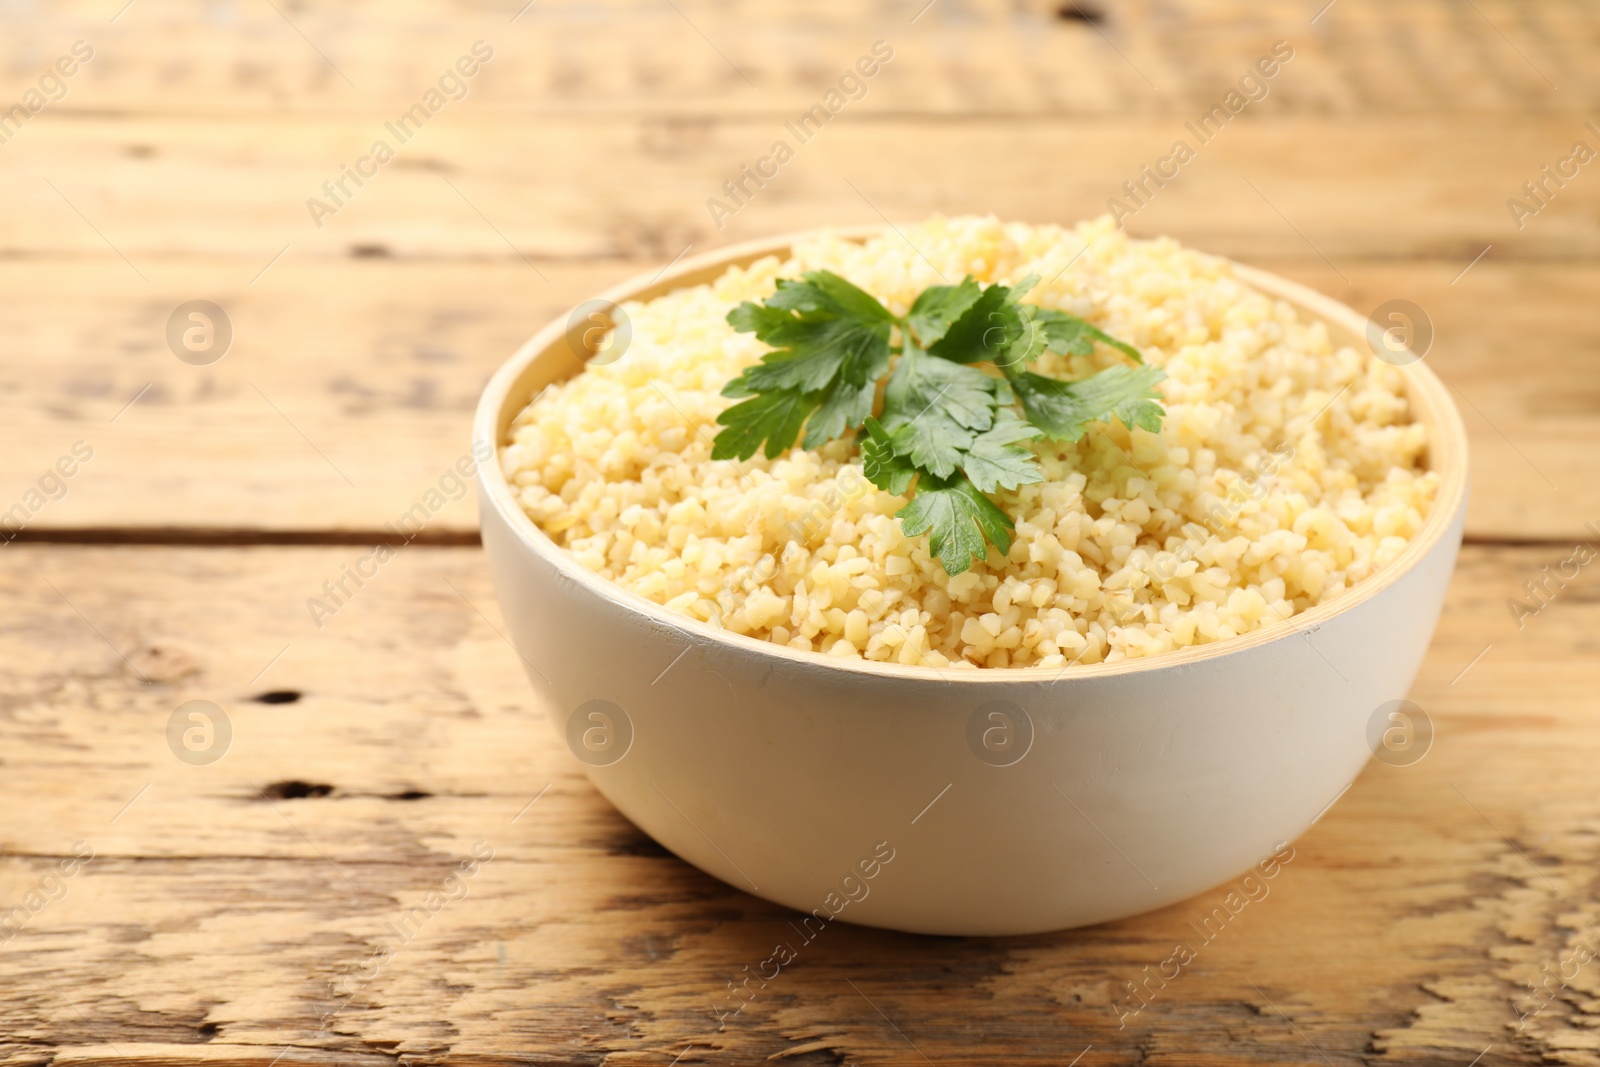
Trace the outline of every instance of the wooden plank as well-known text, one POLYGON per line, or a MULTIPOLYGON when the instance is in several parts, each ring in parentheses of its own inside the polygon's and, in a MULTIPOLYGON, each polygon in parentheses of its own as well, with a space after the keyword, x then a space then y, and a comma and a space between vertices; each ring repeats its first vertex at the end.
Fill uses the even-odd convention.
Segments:
POLYGON ((1213 102, 1279 39, 1296 47, 1294 66, 1274 88, 1272 107, 1282 114, 1512 112, 1594 107, 1600 84, 1590 51, 1600 15, 1585 5, 1484 0, 1475 9, 1439 0, 1376 4, 1345 0, 1313 21, 1319 7, 1294 0, 1067 5, 1051 0, 941 0, 924 11, 925 0, 738 5, 591 2, 487 3, 303 3, 277 12, 265 4, 230 7, 198 20, 181 8, 142 4, 108 23, 119 5, 82 1, 41 9, 15 28, 14 75, 23 84, 75 38, 90 40, 98 54, 61 109, 233 115, 294 110, 353 115, 384 113, 422 93, 477 38, 494 46, 497 56, 471 92, 478 106, 510 112, 638 112, 674 117, 689 113, 789 113, 814 103, 876 39, 891 42, 896 58, 869 92, 874 108, 917 113, 1183 114, 1213 102))
POLYGON ((1506 203, 1581 138, 1600 145, 1581 113, 1531 117, 1304 118, 1290 123, 1245 112, 1203 144, 1180 117, 923 119, 845 111, 804 142, 779 118, 707 118, 661 133, 646 119, 622 116, 497 116, 473 110, 470 99, 459 111, 443 111, 407 143, 389 133, 385 120, 277 114, 251 118, 43 114, 4 147, 15 166, 0 182, 13 210, 0 255, 31 258, 47 252, 125 256, 129 274, 159 284, 173 255, 214 254, 243 257, 240 283, 249 281, 287 244, 286 264, 368 248, 408 257, 569 259, 635 256, 664 262, 684 248, 802 229, 974 212, 1030 221, 1071 220, 1105 212, 1114 197, 1137 207, 1123 187, 1185 142, 1196 152, 1129 222, 1139 232, 1179 232, 1198 247, 1233 256, 1314 255, 1339 266, 1358 258, 1441 258, 1462 269, 1491 242, 1502 259, 1600 258, 1600 185, 1582 170, 1519 228, 1506 203), (736 208, 723 186, 770 154, 783 139, 794 155, 729 218, 707 208, 714 197, 736 208), (366 158, 380 139, 396 153, 358 188, 349 178, 338 196, 323 188, 366 158), (310 199, 337 211, 312 215, 310 199))
MULTIPOLYGON (((0 285, 15 298, 0 304, 0 329, 14 350, 34 357, 0 363, 0 449, 12 460, 0 470, 0 512, 23 500, 45 471, 81 440, 95 453, 66 484, 66 495, 32 511, 25 536, 121 529, 142 537, 173 530, 370 537, 413 507, 467 451, 468 422, 480 387, 501 360, 544 323, 593 293, 654 265, 651 261, 539 261, 549 283, 510 255, 484 261, 285 258, 254 286, 248 280, 261 264, 238 259, 165 259, 157 282, 145 285, 113 257, 0 262, 0 285), (234 349, 206 368, 182 364, 166 347, 163 330, 173 306, 202 295, 226 307, 235 327, 234 349)), ((1410 299, 1425 309, 1437 335, 1428 360, 1456 391, 1471 436, 1473 473, 1469 536, 1514 539, 1576 537, 1586 521, 1600 521, 1600 488, 1588 474, 1589 457, 1600 438, 1600 396, 1594 389, 1600 326, 1579 310, 1600 283, 1600 267, 1501 261, 1493 252, 1458 281, 1456 262, 1344 261, 1338 274, 1320 260, 1267 258, 1256 263, 1313 285, 1368 312, 1389 299, 1410 299)), ((434 514, 423 536, 458 541, 474 537, 477 513, 469 497, 434 514)))
POLYGON ((1467 547, 1431 653, 1411 697, 1434 719, 1438 739, 1424 760, 1405 768, 1374 763, 1302 841, 1277 879, 1135 1015, 1119 1020, 1112 1004, 1226 895, 1223 888, 1148 916, 1065 934, 1009 939, 943 940, 832 926, 719 1032, 727 981, 793 934, 787 912, 718 884, 658 850, 603 803, 531 704, 475 549, 409 548, 318 632, 301 603, 355 551, 349 547, 186 549, 14 546, 0 582, 10 609, 0 627, 0 810, 28 812, 0 828, 0 904, 53 895, 0 949, 0 1064, 391 1063, 635 1064, 793 1062, 1069 1063, 1168 1064, 1468 1063, 1488 1045, 1494 1064, 1593 1063, 1596 965, 1579 968, 1566 991, 1516 1029, 1528 982, 1569 957, 1597 919, 1594 760, 1600 756, 1600 668, 1584 650, 1600 613, 1587 570, 1519 631, 1504 603, 1564 549, 1467 547), (430 917, 391 961, 343 998, 329 988, 393 940, 386 926, 432 891, 480 840, 494 847, 458 899, 430 917), (226 756, 204 767, 176 760, 165 735, 173 709, 190 698, 218 701, 234 727, 226 756), (69 878, 44 881, 81 841, 94 852, 69 878), (260 703, 263 691, 299 694, 292 702, 260 703))

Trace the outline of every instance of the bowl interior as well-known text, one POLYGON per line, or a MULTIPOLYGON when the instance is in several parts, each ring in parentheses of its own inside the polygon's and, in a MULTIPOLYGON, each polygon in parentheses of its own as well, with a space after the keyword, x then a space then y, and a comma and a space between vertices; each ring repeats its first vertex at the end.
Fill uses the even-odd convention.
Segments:
MULTIPOLYGON (((1420 359, 1400 367, 1413 413, 1428 432, 1427 468, 1442 475, 1438 495, 1425 524, 1397 560, 1335 599, 1294 616, 1287 624, 1265 627, 1234 638, 1147 657, 1074 667, 1074 677, 1094 677, 1181 665, 1315 630, 1326 618, 1349 609, 1377 594, 1414 566, 1445 536, 1466 498, 1467 442, 1463 422, 1443 382, 1420 359)), ((831 658, 737 634, 677 614, 615 584, 579 564, 525 516, 497 462, 478 467, 488 506, 496 507, 527 545, 573 580, 664 625, 690 630, 705 638, 835 669, 893 676, 924 677, 934 668, 831 658)), ((473 444, 484 441, 498 452, 516 415, 545 387, 581 372, 589 355, 582 336, 595 324, 581 315, 550 323, 513 355, 487 384, 474 421, 473 444)), ((630 300, 645 301, 668 292, 713 281, 731 266, 746 266, 768 255, 784 257, 804 233, 739 244, 692 258, 658 274, 637 276, 600 294, 595 300, 620 304, 630 300)), ((1295 282, 1240 264, 1234 264, 1235 273, 1254 288, 1292 304, 1305 318, 1324 321, 1336 346, 1365 347, 1368 319, 1342 303, 1295 282)), ((938 673, 964 684, 1002 676, 1011 681, 1030 667, 938 673)), ((833 231, 849 239, 862 239, 883 231, 878 226, 833 231)))

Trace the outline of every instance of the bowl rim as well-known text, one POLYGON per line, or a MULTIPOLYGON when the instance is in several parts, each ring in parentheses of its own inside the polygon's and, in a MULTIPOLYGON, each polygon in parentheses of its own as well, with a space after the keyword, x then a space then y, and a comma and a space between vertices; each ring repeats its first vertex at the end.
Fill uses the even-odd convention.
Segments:
MULTIPOLYGON (((1442 475, 1439 490, 1424 524, 1397 559, 1328 602, 1242 635, 1148 656, 1066 667, 949 668, 828 656, 822 652, 796 649, 732 631, 679 614, 586 568, 538 527, 517 504, 501 464, 502 441, 512 419, 532 400, 532 390, 520 390, 539 361, 574 332, 570 317, 562 317, 540 329, 501 365, 484 387, 472 423, 472 447, 489 444, 492 458, 476 465, 482 497, 527 549, 568 580, 653 626, 673 628, 700 645, 724 645, 731 652, 754 653, 806 668, 906 681, 949 681, 964 684, 1049 684, 1182 668, 1314 633, 1332 619, 1371 601, 1417 567, 1449 533, 1466 502, 1468 449, 1464 423, 1443 382, 1421 358, 1396 368, 1404 375, 1414 418, 1428 426, 1428 466, 1442 475)), ((796 243, 830 236, 853 242, 901 231, 902 226, 891 224, 848 227, 827 227, 752 240, 722 247, 622 281, 589 299, 616 303, 647 300, 675 290, 709 282, 734 266, 747 266, 767 256, 784 257, 796 243)), ((1370 320, 1346 305, 1304 285, 1229 259, 1236 277, 1271 297, 1292 304, 1300 314, 1363 338, 1370 320)))

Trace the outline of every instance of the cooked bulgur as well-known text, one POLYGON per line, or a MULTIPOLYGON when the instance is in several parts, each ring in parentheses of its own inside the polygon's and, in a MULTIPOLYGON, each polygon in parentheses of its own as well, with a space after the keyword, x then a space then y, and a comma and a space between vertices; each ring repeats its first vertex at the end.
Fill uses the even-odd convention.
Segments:
MULTIPOLYGON (((1058 667, 1144 656, 1252 632, 1333 598, 1395 559, 1423 523, 1436 493, 1438 476, 1425 470, 1426 430, 1412 419, 1400 370, 1359 349, 1333 346, 1327 327, 1239 281, 1227 260, 1189 250, 1169 239, 1133 240, 1105 217, 1070 228, 1002 223, 992 218, 939 218, 858 244, 826 234, 702 285, 624 307, 634 333, 622 358, 547 389, 515 419, 502 466, 529 517, 586 567, 675 612, 765 640, 830 655, 942 667, 1058 667), (902 315, 920 290, 971 274, 983 283, 1042 277, 1028 299, 1078 314, 1136 347, 1168 376, 1159 386, 1167 413, 1160 433, 1102 423, 1074 445, 1034 441, 1047 480, 994 496, 1017 525, 1011 550, 950 578, 921 537, 906 537, 894 515, 907 502, 866 482, 852 441, 741 462, 710 459, 724 384, 766 350, 752 335, 735 333, 724 318, 737 303, 769 296, 777 279, 820 267, 836 271, 902 315)), ((1044 356, 1037 370, 1056 377, 1080 378, 1125 358, 1106 348, 1086 357, 1044 356)))

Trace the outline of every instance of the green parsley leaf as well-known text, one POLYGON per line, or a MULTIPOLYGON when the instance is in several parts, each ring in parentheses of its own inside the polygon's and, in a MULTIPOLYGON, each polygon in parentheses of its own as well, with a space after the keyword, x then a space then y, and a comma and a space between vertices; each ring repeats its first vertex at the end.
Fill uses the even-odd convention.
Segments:
POLYGON ((857 387, 840 378, 827 393, 817 394, 821 401, 819 408, 807 423, 801 445, 807 449, 815 449, 844 435, 847 429, 860 426, 871 413, 876 394, 876 381, 867 381, 857 387))
POLYGON ((1020 297, 1030 290, 1038 279, 1030 276, 1013 286, 991 285, 983 289, 981 295, 954 321, 950 323, 939 340, 928 347, 930 354, 958 363, 991 362, 1001 367, 1016 366, 1032 361, 1045 349, 1046 337, 1032 319, 1038 307, 1020 303, 1020 297))
POLYGON ((875 418, 868 417, 864 423, 868 434, 861 442, 864 474, 870 482, 879 488, 896 495, 903 495, 918 471, 908 459, 896 453, 891 436, 875 418))
POLYGON ((949 477, 960 465, 965 450, 972 443, 975 431, 987 430, 993 424, 998 380, 976 368, 938 359, 908 345, 886 389, 882 421, 900 455, 907 457, 918 467, 942 478, 949 477))
POLYGON ((718 421, 728 428, 717 435, 716 454, 747 459, 765 439, 769 458, 790 447, 810 412, 821 409, 821 424, 808 429, 803 447, 814 448, 861 424, 871 410, 871 397, 876 381, 887 371, 890 357, 889 339, 895 319, 877 300, 833 272, 813 270, 798 281, 779 279, 774 295, 761 305, 745 302, 728 314, 728 322, 739 332, 751 332, 775 349, 724 387, 724 396, 759 398, 769 394, 788 394, 788 401, 751 406, 750 400, 723 411, 718 421), (804 408, 799 421, 791 426, 792 418, 804 408))
POLYGON ((906 458, 920 470, 928 472, 938 477, 948 477, 957 470, 974 438, 973 432, 953 421, 946 413, 930 407, 919 417, 899 423, 890 432, 893 445, 897 453, 906 458))
POLYGON ((1079 317, 1063 311, 1040 308, 1035 310, 1034 320, 1042 329, 1047 340, 1049 350, 1076 356, 1092 355, 1094 348, 1093 342, 1098 341, 1118 349, 1138 363, 1143 363, 1139 350, 1113 337, 1079 317))
POLYGON ((960 426, 976 430, 985 430, 992 424, 997 388, 1002 381, 976 368, 934 358, 917 348, 907 346, 885 391, 885 422, 892 430, 903 422, 917 420, 936 410, 960 426))
POLYGON ((775 458, 792 446, 802 426, 819 404, 816 394, 805 394, 795 390, 780 390, 756 395, 725 410, 717 420, 726 427, 713 441, 712 459, 749 459, 766 440, 765 454, 768 459, 775 458))
POLYGON ((916 495, 907 506, 897 513, 906 534, 912 536, 930 532, 931 549, 950 576, 962 573, 987 557, 986 538, 1004 554, 1009 551, 1014 524, 1010 518, 963 476, 943 482, 925 475, 919 481, 916 495))
POLYGON ((943 337, 950 325, 970 309, 979 299, 982 291, 976 280, 968 276, 957 286, 934 286, 923 291, 913 304, 907 317, 907 323, 920 346, 925 349, 943 337))
POLYGON ((1091 423, 1109 421, 1114 416, 1130 429, 1137 426, 1153 432, 1159 430, 1164 412, 1153 386, 1166 376, 1160 368, 1116 366, 1077 381, 1063 381, 1028 372, 1011 373, 1010 383, 1030 422, 1055 441, 1074 442, 1081 438, 1091 423))
POLYGON ((964 472, 976 487, 986 493, 993 492, 998 488, 1011 489, 1043 480, 1043 472, 1033 451, 1016 443, 1043 437, 1042 430, 1018 418, 1010 409, 1000 409, 993 427, 976 437, 967 450, 962 464, 964 472))
POLYGON ((778 279, 774 295, 765 302, 767 306, 802 312, 829 312, 860 322, 894 323, 896 319, 877 299, 836 273, 825 270, 805 272, 800 282, 778 279))

